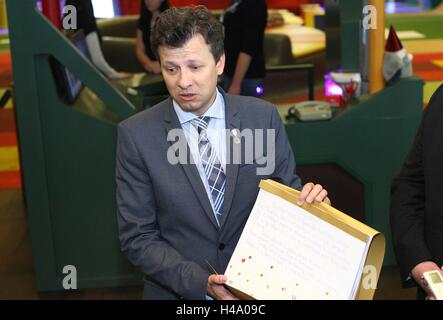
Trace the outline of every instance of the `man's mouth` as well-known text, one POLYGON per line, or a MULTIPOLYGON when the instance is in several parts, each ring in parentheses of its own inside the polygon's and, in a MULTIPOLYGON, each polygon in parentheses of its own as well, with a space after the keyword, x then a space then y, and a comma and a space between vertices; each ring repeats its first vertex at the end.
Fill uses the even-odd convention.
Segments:
POLYGON ((180 96, 183 100, 189 100, 193 99, 196 95, 192 93, 181 93, 180 96))

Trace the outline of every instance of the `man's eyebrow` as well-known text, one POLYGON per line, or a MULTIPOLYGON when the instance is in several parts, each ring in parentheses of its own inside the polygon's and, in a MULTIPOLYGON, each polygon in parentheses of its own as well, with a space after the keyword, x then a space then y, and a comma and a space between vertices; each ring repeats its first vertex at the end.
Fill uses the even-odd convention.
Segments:
MULTIPOLYGON (((195 63, 204 63, 204 61, 203 60, 195 59, 188 59, 190 60, 186 60, 185 59, 184 64, 195 63)), ((176 64, 173 60, 165 60, 165 63, 176 64)))
POLYGON ((174 62, 170 61, 163 61, 163 64, 166 65, 171 65, 175 66, 176 64, 174 62))
POLYGON ((203 61, 199 60, 188 60, 187 63, 192 64, 203 64, 203 61))

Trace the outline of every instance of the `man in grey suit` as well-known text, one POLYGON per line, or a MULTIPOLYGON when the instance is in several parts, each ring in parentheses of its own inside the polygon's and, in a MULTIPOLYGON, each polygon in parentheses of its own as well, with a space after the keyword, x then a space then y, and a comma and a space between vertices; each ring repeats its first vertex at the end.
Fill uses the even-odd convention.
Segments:
POLYGON ((117 181, 118 222, 122 249, 132 263, 145 273, 144 299, 236 299, 223 285, 227 280, 225 276, 214 274, 208 265, 223 273, 235 248, 259 192, 258 186, 261 179, 272 179, 302 191, 301 202, 329 202, 326 191, 319 185, 308 183, 302 188, 301 181, 295 174, 295 160, 283 126, 275 107, 260 99, 230 95, 217 88, 218 77, 223 73, 225 58, 223 50, 223 30, 221 24, 204 7, 172 8, 162 13, 155 25, 152 36, 152 47, 158 54, 163 76, 171 98, 122 122, 118 127, 117 181))

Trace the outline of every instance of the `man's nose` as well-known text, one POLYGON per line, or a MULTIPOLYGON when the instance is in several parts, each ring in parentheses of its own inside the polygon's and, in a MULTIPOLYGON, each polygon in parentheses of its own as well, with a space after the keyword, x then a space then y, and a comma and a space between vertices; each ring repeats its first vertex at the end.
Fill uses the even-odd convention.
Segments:
POLYGON ((178 82, 178 86, 182 88, 183 89, 185 89, 191 86, 192 84, 192 79, 191 75, 188 71, 184 70, 185 71, 181 71, 179 77, 178 82))

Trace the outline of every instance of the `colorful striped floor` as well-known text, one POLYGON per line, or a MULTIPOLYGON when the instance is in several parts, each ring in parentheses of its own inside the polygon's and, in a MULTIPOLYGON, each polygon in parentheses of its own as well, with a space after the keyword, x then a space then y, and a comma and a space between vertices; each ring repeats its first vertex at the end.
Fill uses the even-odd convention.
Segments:
MULTIPOLYGON (((9 99, 6 105, 0 111, 0 189, 17 189, 21 187, 19 160, 17 145, 16 129, 12 99, 9 99)), ((10 89, 13 80, 12 75, 12 65, 11 56, 9 50, 9 39, 5 36, 0 36, 0 98, 2 97, 6 90, 10 89)))
POLYGON ((4 109, 0 111, 0 189, 13 189, 21 187, 19 160, 17 145, 17 141, 13 109, 4 109))
POLYGON ((443 45, 441 48, 442 53, 422 54, 414 54, 414 74, 420 77, 425 81, 424 92, 424 103, 427 104, 430 98, 435 91, 443 82, 443 45))

